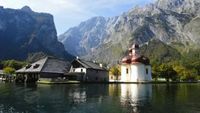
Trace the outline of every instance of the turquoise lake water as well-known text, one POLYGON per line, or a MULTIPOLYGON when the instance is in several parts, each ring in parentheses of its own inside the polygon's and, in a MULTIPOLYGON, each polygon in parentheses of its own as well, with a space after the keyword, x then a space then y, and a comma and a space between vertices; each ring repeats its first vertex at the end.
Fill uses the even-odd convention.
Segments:
POLYGON ((168 85, 164 84, 126 84, 80 84, 46 85, 42 84, 36 85, 21 85, 0 83, 0 113, 200 113, 200 84, 172 84, 168 85))

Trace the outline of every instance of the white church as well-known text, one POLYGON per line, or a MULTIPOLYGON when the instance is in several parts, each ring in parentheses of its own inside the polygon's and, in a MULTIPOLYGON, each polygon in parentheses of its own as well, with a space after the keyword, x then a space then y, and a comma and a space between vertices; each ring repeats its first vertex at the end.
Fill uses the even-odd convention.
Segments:
POLYGON ((135 44, 129 49, 129 53, 128 56, 127 56, 122 59, 121 68, 121 82, 150 82, 152 79, 151 72, 152 74, 151 69, 150 61, 147 57, 140 55, 139 46, 140 45, 135 44))

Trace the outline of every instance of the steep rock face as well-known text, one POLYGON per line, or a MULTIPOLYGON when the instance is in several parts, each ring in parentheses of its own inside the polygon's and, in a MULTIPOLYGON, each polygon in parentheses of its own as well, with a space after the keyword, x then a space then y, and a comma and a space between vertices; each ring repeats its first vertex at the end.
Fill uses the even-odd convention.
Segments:
POLYGON ((0 55, 0 59, 15 59, 22 60, 27 58, 29 53, 33 53, 42 52, 49 55, 70 59, 72 56, 66 52, 62 43, 58 42, 57 37, 57 35, 52 15, 44 13, 37 13, 32 11, 29 7, 26 6, 21 9, 17 10, 0 8, 0 50, 1 54, 0 55))
MULTIPOLYGON (((135 42, 142 44, 146 43, 153 39, 157 39, 165 43, 165 44, 180 43, 187 47, 192 46, 197 48, 200 43, 199 31, 200 23, 199 24, 200 16, 199 18, 200 10, 200 0, 157 0, 154 4, 150 4, 143 7, 138 7, 134 8, 127 12, 119 16, 108 19, 104 18, 105 21, 98 21, 104 26, 97 29, 97 24, 91 24, 87 25, 86 23, 92 23, 96 21, 92 20, 89 20, 80 24, 78 27, 72 28, 60 36, 60 41, 64 44, 66 49, 72 49, 74 55, 79 55, 85 58, 93 60, 98 60, 109 63, 115 63, 123 56, 129 46, 135 42), (85 43, 86 39, 98 39, 96 43, 94 40, 95 45, 91 47, 90 44, 93 44, 93 41, 89 43, 85 43), (70 46, 66 45, 70 42, 72 46, 75 42, 78 48, 74 49, 70 46), (83 27, 84 25, 84 30, 80 33, 76 32, 83 27), (99 34, 87 35, 83 35, 86 33, 97 33, 99 34), (97 32, 100 28, 102 32, 97 32)), ((100 18, 99 16, 95 18, 100 18)))
POLYGON ((170 10, 174 12, 181 13, 185 13, 196 14, 200 12, 200 2, 197 0, 157 0, 156 5, 159 8, 166 10, 170 10))
POLYGON ((66 50, 75 55, 84 55, 89 52, 92 52, 94 48, 102 44, 103 44, 103 38, 106 37, 107 33, 106 32, 106 22, 107 20, 103 17, 96 17, 84 22, 83 22, 77 27, 76 27, 70 29, 65 33, 59 36, 59 41, 60 41, 65 44, 65 46, 66 50))

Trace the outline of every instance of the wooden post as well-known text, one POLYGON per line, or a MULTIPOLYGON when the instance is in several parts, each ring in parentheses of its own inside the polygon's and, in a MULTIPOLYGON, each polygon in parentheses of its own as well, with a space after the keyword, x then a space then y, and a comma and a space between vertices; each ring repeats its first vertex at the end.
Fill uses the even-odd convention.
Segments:
POLYGON ((24 82, 27 83, 27 74, 24 75, 25 79, 24 82))
POLYGON ((40 80, 40 74, 38 72, 37 77, 38 75, 38 80, 40 80))

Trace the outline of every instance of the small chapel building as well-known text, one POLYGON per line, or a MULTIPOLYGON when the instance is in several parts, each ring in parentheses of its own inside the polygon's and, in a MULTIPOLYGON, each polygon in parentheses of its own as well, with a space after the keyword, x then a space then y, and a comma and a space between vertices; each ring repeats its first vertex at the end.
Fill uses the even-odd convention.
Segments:
POLYGON ((121 82, 150 82, 152 80, 150 60, 146 57, 142 55, 140 55, 139 46, 140 45, 134 44, 130 49, 129 47, 129 52, 128 56, 127 56, 122 59, 121 68, 121 82))

